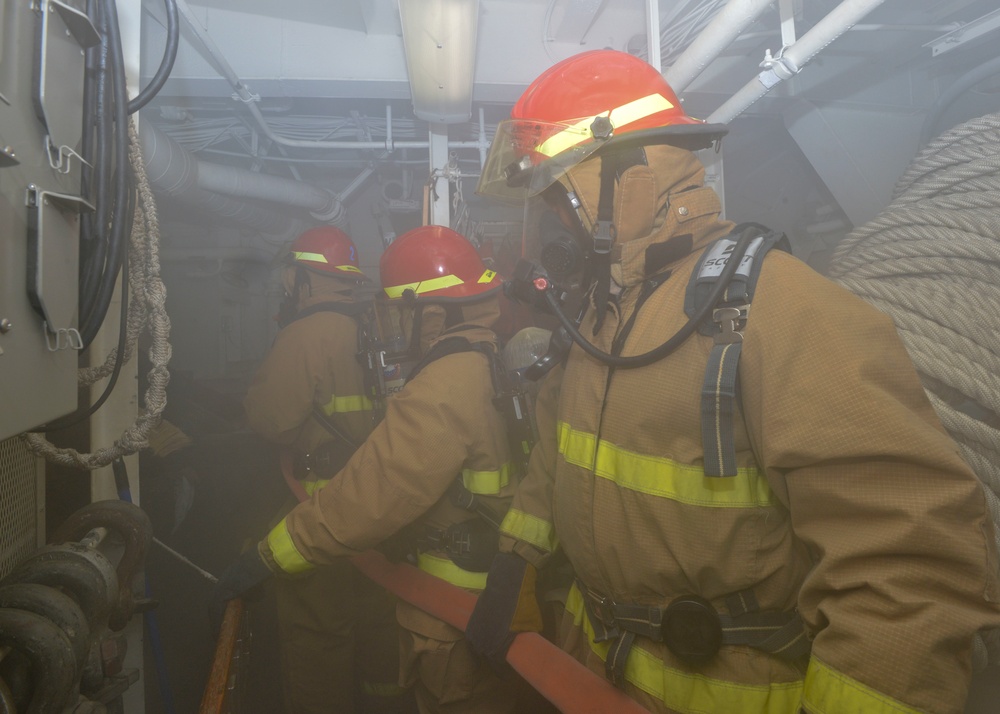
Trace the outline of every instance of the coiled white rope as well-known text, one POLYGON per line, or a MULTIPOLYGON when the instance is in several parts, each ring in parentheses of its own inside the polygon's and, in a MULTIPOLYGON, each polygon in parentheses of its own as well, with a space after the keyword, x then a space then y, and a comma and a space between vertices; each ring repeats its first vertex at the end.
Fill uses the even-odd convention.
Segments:
MULTIPOLYGON (((151 340, 149 352, 151 367, 141 409, 136 419, 111 446, 98 448, 92 453, 81 453, 74 449, 57 447, 39 433, 25 433, 22 437, 32 452, 58 464, 89 470, 105 466, 122 456, 134 453, 148 444, 148 436, 160 421, 161 414, 166 405, 166 388, 170 378, 167 366, 172 353, 169 341, 170 321, 165 309, 166 291, 160 277, 159 248, 159 227, 155 201, 147 178, 134 122, 129 120, 129 156, 138 195, 129 247, 129 300, 123 363, 133 357, 141 332, 148 330, 151 340)), ((111 374, 116 360, 116 350, 112 350, 100 366, 79 369, 78 380, 82 386, 88 386, 111 374)))
MULTIPOLYGON (((892 202, 877 218, 849 234, 836 248, 828 271, 831 278, 891 316, 942 422, 981 481, 993 519, 1000 526, 1000 302, 1000 114, 991 114, 957 126, 924 147, 897 183, 892 202)), ((1000 660, 1000 630, 977 637, 974 659, 978 668, 1000 660)))

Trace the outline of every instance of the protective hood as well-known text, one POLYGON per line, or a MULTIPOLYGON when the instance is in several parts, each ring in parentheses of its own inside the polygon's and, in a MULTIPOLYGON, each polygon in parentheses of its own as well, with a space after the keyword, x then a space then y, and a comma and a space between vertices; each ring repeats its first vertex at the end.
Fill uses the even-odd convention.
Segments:
MULTIPOLYGON (((704 186, 705 168, 692 152, 670 146, 645 146, 647 165, 633 165, 623 172, 616 186, 613 219, 617 234, 612 253, 612 277, 622 286, 633 285, 730 231, 734 224, 718 219, 722 204, 713 190, 704 186), (650 248, 657 244, 668 244, 662 248, 650 248)), ((596 222, 600 189, 601 158, 582 163, 570 170, 564 179, 581 200, 581 219, 589 232, 596 222)))
POLYGON ((296 287, 296 272, 301 269, 307 277, 307 283, 300 288, 299 299, 296 307, 300 311, 315 304, 337 302, 354 302, 354 292, 357 282, 352 280, 342 279, 329 275, 307 270, 293 266, 287 266, 282 271, 282 284, 287 294, 294 294, 296 287))
POLYGON ((487 333, 492 336, 492 331, 500 317, 499 299, 494 295, 486 299, 471 303, 445 305, 437 303, 425 304, 421 318, 421 355, 425 354, 436 342, 444 337, 459 334, 468 337, 472 342, 487 339, 487 333), (468 336, 469 331, 474 332, 482 331, 484 336, 468 336))

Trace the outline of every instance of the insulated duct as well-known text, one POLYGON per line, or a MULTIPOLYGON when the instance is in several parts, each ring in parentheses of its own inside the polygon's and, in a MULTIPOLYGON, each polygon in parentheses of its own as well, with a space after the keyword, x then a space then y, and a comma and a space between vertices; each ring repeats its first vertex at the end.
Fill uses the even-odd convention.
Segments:
POLYGON ((885 0, 845 0, 815 25, 796 42, 782 50, 775 58, 768 57, 762 65, 766 68, 706 119, 710 123, 728 123, 782 81, 794 76, 817 54, 880 5, 885 0))
POLYGON ((139 137, 150 180, 157 188, 180 200, 192 203, 232 219, 271 233, 281 233, 289 227, 291 219, 283 217, 268 209, 240 199, 266 201, 307 209, 314 218, 325 223, 337 224, 345 219, 346 215, 339 197, 317 186, 266 174, 261 174, 234 167, 200 161, 174 140, 148 122, 140 122, 139 137))

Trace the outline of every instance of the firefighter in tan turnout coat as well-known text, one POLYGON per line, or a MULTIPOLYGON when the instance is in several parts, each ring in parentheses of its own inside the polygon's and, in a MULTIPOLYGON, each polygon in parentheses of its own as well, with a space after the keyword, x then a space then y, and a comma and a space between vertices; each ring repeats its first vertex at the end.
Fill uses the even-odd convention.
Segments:
MULTIPOLYGON (((492 402, 496 393, 490 369, 498 348, 492 327, 499 318, 500 277, 485 267, 470 242, 449 228, 429 226, 415 229, 397 238, 381 257, 380 270, 386 301, 380 307, 392 310, 385 319, 405 335, 405 353, 387 357, 387 361, 417 359, 405 387, 387 400, 385 417, 331 482, 295 509, 260 543, 257 551, 233 566, 221 586, 221 596, 232 597, 271 574, 295 574, 334 562, 391 540, 415 550, 417 567, 458 587, 477 591, 485 585, 486 572, 497 549, 497 526, 504 515, 519 474, 511 466, 503 418, 492 402), (458 487, 478 505, 474 510, 458 506, 451 496, 458 487)), ((414 688, 421 712, 518 712, 517 687, 501 680, 489 665, 469 651, 461 632, 402 601, 396 615, 403 631, 400 643, 401 682, 414 688)))
MULTIPOLYGON (((502 527, 501 549, 466 633, 476 650, 501 659, 514 631, 532 629, 532 600, 521 583, 562 548, 576 570, 559 636, 562 647, 654 712, 739 714, 961 713, 970 678, 972 638, 978 629, 1000 625, 997 558, 982 488, 937 420, 889 319, 778 248, 751 260, 760 272, 746 306, 711 310, 690 337, 639 366, 614 358, 647 354, 682 330, 696 301, 690 288, 706 247, 733 232, 691 149, 726 131, 688 118, 660 74, 636 57, 598 50, 560 62, 532 83, 498 131, 479 188, 484 193, 524 192, 568 201, 586 241, 595 236, 592 300, 578 332, 597 352, 573 345, 564 368, 549 374, 539 400, 540 441, 502 527), (609 242, 607 287, 602 292, 600 262, 609 242)), ((766 241, 766 230, 738 230, 734 251, 766 241)))
MULTIPOLYGON (((360 282, 369 280, 360 270, 356 246, 344 232, 330 225, 307 230, 293 242, 281 277, 287 296, 279 321, 282 329, 254 377, 243 403, 248 425, 264 438, 286 448, 294 475, 308 494, 322 487, 373 429, 372 405, 365 392, 363 374, 358 358, 357 316, 365 305, 356 302, 354 293, 360 282)), ((397 683, 397 637, 393 598, 346 562, 332 563, 296 579, 277 581, 275 588, 279 641, 279 658, 286 714, 318 714, 328 712, 331 701, 337 701, 340 712, 405 712, 405 695, 397 683)))

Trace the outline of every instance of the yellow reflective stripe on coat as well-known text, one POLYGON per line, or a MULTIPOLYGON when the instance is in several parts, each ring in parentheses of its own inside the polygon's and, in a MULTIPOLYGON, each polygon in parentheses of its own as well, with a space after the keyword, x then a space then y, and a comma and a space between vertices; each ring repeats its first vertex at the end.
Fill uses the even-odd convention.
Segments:
POLYGON ((292 574, 304 572, 315 568, 297 550, 288 531, 286 520, 282 519, 280 523, 271 530, 267 537, 267 543, 274 561, 285 573, 292 574))
POLYGON ((668 110, 675 106, 661 94, 651 94, 600 114, 585 118, 549 137, 534 150, 550 158, 592 137, 591 125, 596 117, 604 116, 609 118, 613 128, 623 126, 658 112, 668 110))
MULTIPOLYGON (((707 712, 752 712, 756 714, 796 714, 799 710, 803 687, 802 680, 754 685, 711 678, 703 675, 666 666, 660 657, 636 643, 630 650, 625 667, 625 679, 641 690, 663 702, 666 707, 681 714, 703 714, 707 712)), ((594 643, 594 629, 585 614, 583 597, 574 583, 567 597, 566 610, 573 615, 575 625, 582 628, 586 635, 590 648, 597 656, 606 661, 611 642, 594 643)), ((818 710, 828 713, 854 711, 869 713, 868 709, 818 710)))
POLYGON ((500 528, 501 532, 512 537, 530 544, 546 552, 554 552, 559 542, 552 524, 522 511, 511 508, 504 517, 500 528))
POLYGON ((390 298, 400 298, 406 290, 411 290, 418 295, 428 292, 454 286, 464 284, 464 281, 454 275, 447 275, 432 279, 408 284, 384 287, 384 292, 390 298))
POLYGON ((447 558, 435 556, 425 553, 418 553, 417 560, 418 568, 438 578, 456 586, 468 589, 483 590, 486 585, 487 573, 478 573, 464 570, 447 558))
POLYGON ((873 689, 834 669, 815 657, 811 657, 805 679, 803 703, 811 711, 833 714, 860 712, 867 714, 920 714, 920 711, 873 689))
POLYGON ((305 480, 301 482, 304 491, 311 497, 314 493, 327 485, 330 481, 330 479, 319 479, 317 480, 305 480))
POLYGON ((558 429, 559 452, 568 463, 584 468, 626 489, 694 505, 728 508, 744 508, 774 505, 777 501, 764 476, 755 468, 740 467, 736 476, 723 478, 709 477, 698 467, 678 463, 670 459, 642 454, 624 449, 604 440, 597 443, 594 434, 576 430, 561 421, 558 429))
POLYGON ((322 406, 323 412, 328 416, 338 413, 350 413, 362 411, 371 411, 373 407, 371 402, 365 395, 354 395, 338 397, 334 394, 327 403, 322 406))
POLYGON ((327 258, 323 255, 318 253, 293 251, 293 256, 295 260, 302 260, 327 264, 328 262, 327 258))
POLYGON ((503 464, 499 470, 475 471, 471 469, 463 469, 461 476, 464 487, 473 494, 488 495, 497 495, 509 484, 510 464, 503 464))

